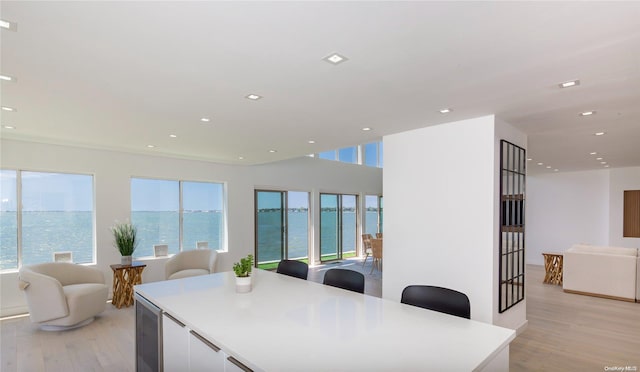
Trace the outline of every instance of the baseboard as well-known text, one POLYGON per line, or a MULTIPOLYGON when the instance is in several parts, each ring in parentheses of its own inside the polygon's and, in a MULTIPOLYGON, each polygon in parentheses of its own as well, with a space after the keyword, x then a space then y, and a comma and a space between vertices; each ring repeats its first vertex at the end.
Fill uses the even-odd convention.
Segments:
POLYGON ((564 292, 575 294, 585 295, 595 297, 617 300, 629 302, 636 302, 636 298, 627 298, 607 295, 588 292, 578 291, 567 289, 563 289, 564 292))
POLYGON ((521 333, 525 331, 528 326, 528 319, 525 319, 523 323, 516 328, 516 336, 520 335, 521 333))

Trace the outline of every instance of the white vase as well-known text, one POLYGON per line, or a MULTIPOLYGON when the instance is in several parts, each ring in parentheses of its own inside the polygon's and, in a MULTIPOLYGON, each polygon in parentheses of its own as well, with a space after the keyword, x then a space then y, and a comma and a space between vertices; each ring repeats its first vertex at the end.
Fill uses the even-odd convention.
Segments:
POLYGON ((121 259, 121 265, 125 265, 129 266, 132 265, 132 256, 122 256, 121 259))
POLYGON ((245 293, 250 292, 252 288, 251 283, 251 276, 246 276, 248 277, 236 277, 236 292, 239 293, 245 293))

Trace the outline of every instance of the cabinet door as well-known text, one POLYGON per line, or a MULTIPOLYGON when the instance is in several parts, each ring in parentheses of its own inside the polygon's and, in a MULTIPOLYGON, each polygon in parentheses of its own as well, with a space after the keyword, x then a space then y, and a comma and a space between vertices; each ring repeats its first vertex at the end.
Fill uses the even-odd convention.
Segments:
POLYGON ((171 316, 165 313, 163 316, 163 364, 165 372, 181 372, 188 369, 189 361, 189 336, 188 329, 180 322, 171 316))
POLYGON ((189 357, 189 370, 194 372, 209 371, 224 372, 225 364, 225 353, 218 347, 196 332, 191 329, 189 336, 189 346, 190 350, 189 357))

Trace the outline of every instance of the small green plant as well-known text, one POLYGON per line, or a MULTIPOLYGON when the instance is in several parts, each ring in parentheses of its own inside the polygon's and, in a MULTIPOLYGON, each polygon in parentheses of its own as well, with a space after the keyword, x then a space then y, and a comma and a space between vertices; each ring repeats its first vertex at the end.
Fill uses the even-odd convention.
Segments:
POLYGON ((252 270, 253 264, 253 255, 249 254, 246 258, 241 258, 240 261, 233 264, 233 269, 237 277, 248 277, 250 274, 252 270))
POLYGON ((114 235, 114 244, 122 256, 132 256, 139 242, 136 237, 137 235, 137 228, 133 224, 129 223, 116 223, 111 229, 114 235))

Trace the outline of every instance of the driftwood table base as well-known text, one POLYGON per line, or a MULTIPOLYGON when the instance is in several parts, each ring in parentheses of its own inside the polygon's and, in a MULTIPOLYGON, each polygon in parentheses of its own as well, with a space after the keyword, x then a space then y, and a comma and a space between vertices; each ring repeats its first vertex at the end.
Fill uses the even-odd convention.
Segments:
POLYGON ((543 282, 547 284, 562 285, 563 281, 563 255, 554 253, 542 253, 543 257, 544 257, 545 275, 543 282))
POLYGON ((147 264, 134 263, 131 265, 119 265, 121 264, 110 265, 113 271, 113 291, 112 304, 118 308, 127 307, 133 305, 134 301, 134 285, 141 284, 142 282, 142 273, 147 264))

